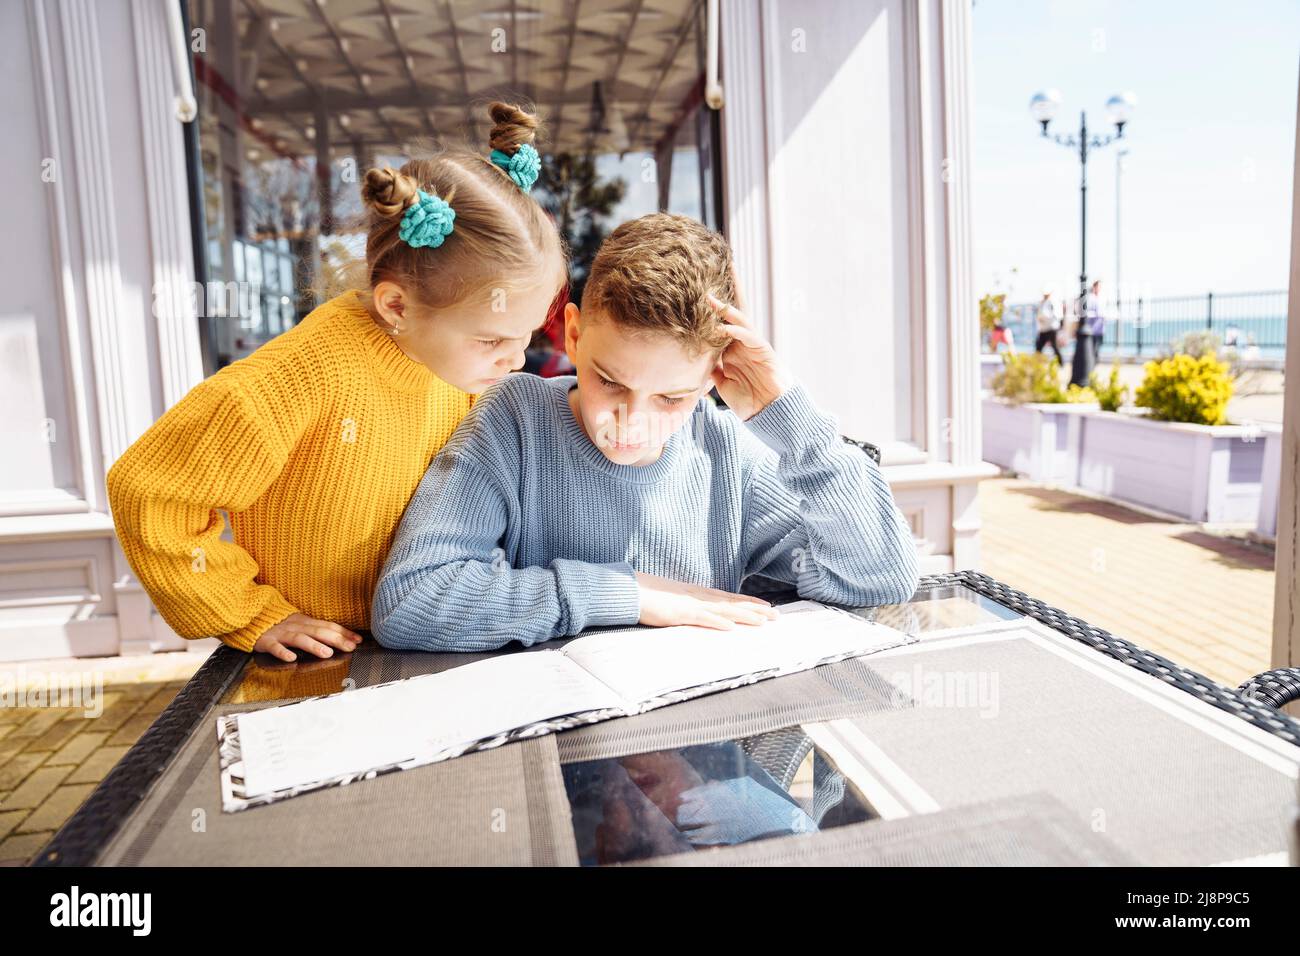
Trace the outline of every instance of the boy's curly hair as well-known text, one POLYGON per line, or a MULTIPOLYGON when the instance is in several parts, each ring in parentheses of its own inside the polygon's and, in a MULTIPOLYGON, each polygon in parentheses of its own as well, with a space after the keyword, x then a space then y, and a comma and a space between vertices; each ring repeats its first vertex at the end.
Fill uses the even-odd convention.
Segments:
POLYGON ((582 297, 582 311, 593 310, 631 331, 654 332, 674 336, 693 354, 722 350, 731 339, 719 330, 717 312, 707 304, 706 293, 711 293, 726 303, 734 303, 735 293, 732 252, 725 238, 683 214, 654 213, 621 224, 604 241, 595 257, 582 297))

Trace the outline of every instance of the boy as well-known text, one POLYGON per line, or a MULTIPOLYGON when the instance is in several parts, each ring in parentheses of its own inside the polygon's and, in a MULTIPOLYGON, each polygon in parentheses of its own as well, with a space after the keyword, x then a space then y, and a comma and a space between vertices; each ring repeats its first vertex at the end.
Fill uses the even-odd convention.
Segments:
POLYGON ((372 610, 372 633, 387 648, 483 652, 517 640, 526 645, 600 626, 697 624, 724 629, 774 618, 777 610, 759 598, 736 593, 751 574, 792 584, 804 598, 859 607, 907 601, 917 585, 917 557, 911 534, 874 460, 840 438, 834 419, 819 412, 739 309, 723 304, 737 299, 730 249, 723 238, 687 217, 659 213, 622 224, 605 240, 592 266, 580 309, 567 305, 565 343, 577 375, 546 379, 516 374, 485 391, 423 478, 403 517, 378 584, 372 610), (729 408, 723 411, 706 397, 714 384, 729 408))

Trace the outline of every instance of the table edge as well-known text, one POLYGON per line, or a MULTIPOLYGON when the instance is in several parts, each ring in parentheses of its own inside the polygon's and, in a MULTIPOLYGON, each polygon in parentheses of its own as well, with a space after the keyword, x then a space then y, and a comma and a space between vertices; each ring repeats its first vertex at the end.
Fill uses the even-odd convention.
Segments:
POLYGON ((89 866, 108 844, 172 761, 182 746, 246 665, 250 655, 223 644, 212 653, 141 737, 114 766, 86 800, 45 845, 30 866, 89 866))
POLYGON ((931 587, 946 584, 962 584, 1003 606, 1040 622, 1053 630, 1235 716, 1293 745, 1300 747, 1300 721, 1259 701, 1246 697, 1238 690, 1219 683, 1209 677, 1141 647, 1015 589, 979 571, 964 570, 926 576, 919 587, 931 587))

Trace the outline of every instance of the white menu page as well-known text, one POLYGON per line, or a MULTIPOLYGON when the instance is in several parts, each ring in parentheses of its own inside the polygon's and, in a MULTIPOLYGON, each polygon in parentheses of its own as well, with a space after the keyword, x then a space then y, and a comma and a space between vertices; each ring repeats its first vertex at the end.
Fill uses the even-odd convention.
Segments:
POLYGON ((780 606, 780 617, 758 626, 740 625, 729 631, 693 626, 636 629, 596 634, 570 642, 562 652, 630 701, 645 701, 668 692, 774 669, 784 673, 804 670, 825 659, 848 653, 863 654, 900 644, 904 638, 897 630, 814 602, 802 601, 780 606))
POLYGON ((695 626, 635 629, 598 633, 572 641, 562 649, 509 654, 463 665, 444 672, 241 714, 236 718, 245 795, 254 796, 424 758, 426 762, 443 751, 554 717, 605 709, 635 714, 640 703, 669 692, 763 671, 797 672, 833 656, 868 653, 904 642, 901 632, 807 600, 783 606, 779 618, 760 625, 739 625, 731 632, 695 626))
POLYGON ((249 794, 260 794, 407 761, 553 717, 609 707, 626 708, 629 703, 556 650, 505 655, 464 665, 444 672, 341 693, 318 699, 240 714, 238 722, 245 788, 249 794))

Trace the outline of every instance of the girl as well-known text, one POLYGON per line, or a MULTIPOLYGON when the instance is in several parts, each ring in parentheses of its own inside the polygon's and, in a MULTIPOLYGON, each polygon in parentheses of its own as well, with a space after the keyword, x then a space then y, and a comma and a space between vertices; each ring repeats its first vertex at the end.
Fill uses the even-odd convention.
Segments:
POLYGON ((361 192, 368 209, 367 290, 344 293, 315 309, 300 324, 197 385, 129 447, 107 474, 107 490, 118 537, 128 561, 167 623, 184 638, 218 636, 229 646, 294 661, 296 648, 322 657, 353 650, 368 626, 372 593, 403 510, 432 460, 482 389, 523 364, 525 348, 566 279, 566 260, 556 228, 528 193, 541 166, 533 142, 538 120, 512 105, 492 103, 491 156, 455 149, 401 167, 368 170, 361 192), (224 524, 217 509, 229 512, 233 543, 221 540, 224 524))

